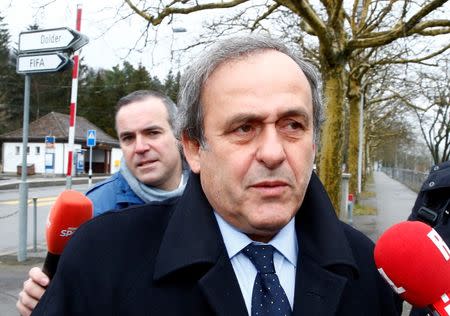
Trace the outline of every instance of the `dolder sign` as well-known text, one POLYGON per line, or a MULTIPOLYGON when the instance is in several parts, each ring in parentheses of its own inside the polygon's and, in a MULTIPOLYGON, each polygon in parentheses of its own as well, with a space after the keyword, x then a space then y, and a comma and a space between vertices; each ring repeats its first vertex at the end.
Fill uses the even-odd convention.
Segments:
POLYGON ((85 35, 66 27, 59 28, 21 32, 19 35, 19 54, 17 58, 17 62, 16 69, 17 73, 25 74, 53 72, 64 70, 71 65, 71 61, 68 55, 79 49, 88 43, 88 39, 85 35))

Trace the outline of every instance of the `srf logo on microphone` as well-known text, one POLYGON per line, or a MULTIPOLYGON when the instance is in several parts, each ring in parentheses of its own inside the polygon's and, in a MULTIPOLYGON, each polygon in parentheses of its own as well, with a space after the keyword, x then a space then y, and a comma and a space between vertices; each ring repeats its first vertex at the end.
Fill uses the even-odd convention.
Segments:
POLYGON ((61 230, 60 235, 62 237, 70 237, 77 229, 77 227, 69 227, 66 229, 61 230))

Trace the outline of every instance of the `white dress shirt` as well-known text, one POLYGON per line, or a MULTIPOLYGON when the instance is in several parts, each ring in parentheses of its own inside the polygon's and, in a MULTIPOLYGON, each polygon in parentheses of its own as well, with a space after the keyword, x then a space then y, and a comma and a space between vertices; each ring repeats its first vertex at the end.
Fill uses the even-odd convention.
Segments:
MULTIPOLYGON (((225 221, 216 211, 215 214, 227 251, 241 290, 249 315, 251 314, 251 305, 253 285, 256 277, 257 271, 253 264, 248 257, 241 252, 246 246, 252 243, 259 244, 266 244, 259 242, 254 242, 245 234, 235 228, 225 221)), ((294 300, 296 268, 298 253, 298 245, 295 227, 295 217, 277 234, 267 243, 271 245, 277 250, 274 253, 274 263, 275 271, 286 294, 292 310, 294 300)))

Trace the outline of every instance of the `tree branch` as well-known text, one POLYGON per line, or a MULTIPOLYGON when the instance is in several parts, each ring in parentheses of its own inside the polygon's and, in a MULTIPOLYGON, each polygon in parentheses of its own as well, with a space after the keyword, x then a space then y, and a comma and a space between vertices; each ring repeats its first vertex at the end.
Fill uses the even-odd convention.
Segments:
POLYGON ((428 28, 435 27, 446 27, 450 26, 450 20, 437 20, 427 21, 420 23, 420 20, 434 10, 446 3, 449 0, 433 0, 427 5, 423 7, 406 22, 399 21, 390 31, 372 33, 368 33, 363 37, 349 41, 348 46, 350 50, 357 48, 375 47, 388 44, 400 38, 409 36, 413 34, 425 31, 429 31, 428 28))
POLYGON ((448 44, 448 45, 437 51, 425 56, 419 58, 411 59, 396 59, 398 60, 392 59, 386 59, 376 62, 373 63, 373 65, 377 65, 398 64, 417 63, 421 63, 424 61, 432 58, 439 55, 444 52, 450 49, 450 44, 448 44))
POLYGON ((339 18, 339 16, 342 12, 342 8, 343 0, 338 0, 334 3, 333 4, 333 10, 332 15, 330 21, 330 25, 335 25, 339 18))
POLYGON ((323 46, 329 46, 330 42, 327 36, 328 32, 326 26, 307 0, 297 1, 293 5, 292 1, 284 0, 275 0, 277 3, 286 7, 305 20, 308 25, 314 30, 315 34, 321 42, 327 43, 323 46))
POLYGON ((200 11, 211 9, 218 9, 229 8, 234 7, 243 3, 247 2, 249 0, 232 0, 227 2, 223 1, 215 3, 214 2, 201 4, 197 4, 192 6, 183 8, 177 7, 171 7, 178 3, 184 4, 187 2, 184 0, 176 0, 172 1, 169 5, 165 6, 163 10, 154 15, 147 13, 143 10, 139 9, 131 0, 124 0, 131 9, 137 14, 155 26, 160 24, 165 18, 171 16, 175 14, 187 14, 200 11))
POLYGON ((262 20, 266 18, 271 15, 274 11, 280 7, 280 4, 276 3, 269 7, 268 6, 268 10, 254 21, 253 25, 251 28, 253 31, 260 22, 262 20))

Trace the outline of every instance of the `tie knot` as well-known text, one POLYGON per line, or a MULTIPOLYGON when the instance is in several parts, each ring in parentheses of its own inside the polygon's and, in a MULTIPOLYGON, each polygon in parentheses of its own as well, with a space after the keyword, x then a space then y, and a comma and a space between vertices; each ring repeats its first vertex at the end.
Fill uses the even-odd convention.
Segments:
POLYGON ((249 258, 259 273, 268 274, 275 273, 274 265, 273 260, 274 247, 270 245, 259 245, 251 244, 243 249, 243 253, 249 258))

